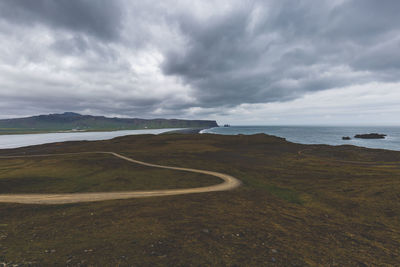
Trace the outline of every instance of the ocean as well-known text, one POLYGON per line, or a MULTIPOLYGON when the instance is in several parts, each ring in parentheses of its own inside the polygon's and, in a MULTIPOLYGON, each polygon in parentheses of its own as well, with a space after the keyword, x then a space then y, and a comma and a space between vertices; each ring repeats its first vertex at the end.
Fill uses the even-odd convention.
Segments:
POLYGON ((331 126, 327 127, 307 126, 233 126, 229 127, 217 127, 204 130, 200 133, 209 133, 227 135, 232 135, 243 134, 247 135, 261 133, 282 137, 292 142, 304 144, 317 144, 340 145, 348 144, 363 147, 384 149, 400 151, 400 127, 337 127, 331 126), (353 139, 354 135, 359 134, 365 134, 367 133, 379 133, 388 135, 385 139, 353 139), (344 136, 348 136, 352 138, 352 140, 346 141, 341 139, 344 136))
MULTIPOLYGON (((208 133, 228 135, 265 133, 266 134, 282 137, 292 142, 306 144, 320 144, 339 145, 348 144, 363 147, 387 149, 400 151, 400 127, 341 127, 293 126, 233 126, 229 127, 218 127, 202 130, 201 133, 208 133), (354 134, 377 133, 387 134, 386 139, 353 139, 354 134), (350 136, 353 140, 346 141, 342 140, 342 136, 350 136)), ((121 136, 141 134, 158 134, 169 131, 178 129, 147 129, 143 130, 129 130, 106 132, 82 132, 33 134, 0 135, 0 149, 15 148, 26 146, 43 144, 57 142, 87 140, 103 140, 110 139, 121 136)))
POLYGON ((126 130, 103 132, 64 132, 54 133, 32 134, 1 135, 0 136, 0 149, 16 148, 20 147, 50 143, 58 142, 73 141, 81 141, 85 140, 89 141, 100 140, 106 140, 111 139, 117 137, 129 135, 148 134, 158 134, 170 131, 177 130, 181 130, 173 128, 174 129, 154 129, 132 130, 126 130))

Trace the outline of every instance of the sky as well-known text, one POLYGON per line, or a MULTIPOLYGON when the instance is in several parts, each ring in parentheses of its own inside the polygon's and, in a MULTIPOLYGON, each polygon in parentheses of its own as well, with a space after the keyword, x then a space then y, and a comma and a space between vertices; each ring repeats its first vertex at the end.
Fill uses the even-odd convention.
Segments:
POLYGON ((117 0, 0 0, 0 119, 70 111, 86 114, 125 117, 162 118, 211 119, 236 125, 400 125, 400 15, 400 0, 252 0, 193 0, 189 1, 117 0))

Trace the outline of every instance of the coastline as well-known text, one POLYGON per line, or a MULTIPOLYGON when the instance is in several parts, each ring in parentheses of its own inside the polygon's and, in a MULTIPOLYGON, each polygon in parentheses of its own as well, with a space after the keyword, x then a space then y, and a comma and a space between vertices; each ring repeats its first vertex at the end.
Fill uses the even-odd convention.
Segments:
POLYGON ((356 126, 352 127, 343 126, 337 127, 307 126, 232 126, 227 128, 223 127, 207 129, 202 131, 201 133, 232 135, 243 134, 247 135, 261 133, 282 137, 293 143, 306 144, 325 144, 334 146, 349 145, 377 149, 400 151, 400 128, 396 126, 384 127, 373 126, 365 127, 367 126, 360 127, 356 126), (351 140, 342 140, 342 136, 350 136, 352 137, 358 134, 371 133, 375 133, 376 132, 380 132, 386 135, 384 139, 365 139, 351 138, 351 140))
MULTIPOLYGON (((157 135, 180 134, 196 135, 199 134, 227 135, 244 135, 248 136, 261 134, 263 135, 276 137, 287 141, 294 144, 303 145, 324 145, 334 147, 346 147, 346 146, 358 148, 373 149, 388 151, 400 151, 392 148, 382 147, 376 147, 366 146, 362 144, 347 143, 337 144, 332 144, 321 141, 322 142, 310 143, 303 142, 296 140, 291 140, 290 138, 284 137, 275 133, 255 133, 239 134, 229 133, 229 134, 207 131, 211 129, 225 129, 222 127, 210 127, 206 128, 193 128, 171 129, 159 128, 161 129, 149 129, 127 130, 124 131, 135 131, 136 133, 127 133, 120 135, 114 135, 114 133, 123 132, 118 130, 108 131, 95 131, 53 132, 40 133, 44 135, 59 134, 71 134, 71 137, 64 139, 65 140, 51 138, 48 140, 42 141, 39 143, 24 143, 20 146, 15 146, 18 142, 18 140, 12 140, 13 147, 6 143, 2 146, 0 141, 0 149, 9 149, 25 147, 29 146, 42 145, 54 143, 62 143, 72 141, 86 141, 109 140, 125 136, 134 135, 140 135, 153 134, 157 135), (81 138, 75 138, 79 135, 91 134, 104 134, 105 136, 101 138, 93 138, 89 136, 81 138), (153 131, 159 130, 162 132, 148 133, 140 131, 153 131)), ((0 138, 11 137, 17 138, 23 136, 23 134, 9 135, 4 135, 0 134, 0 138)), ((38 133, 36 134, 25 134, 25 136, 33 136, 30 138, 41 135, 38 133)))
POLYGON ((180 130, 175 128, 165 128, 163 129, 152 129, 130 130, 117 131, 103 132, 80 132, 58 133, 27 134, 7 135, 0 135, 0 149, 18 148, 19 147, 38 145, 52 143, 57 143, 71 141, 86 141, 107 140, 115 138, 120 136, 135 135, 142 135, 151 134, 156 135, 161 133, 176 130, 180 130))
POLYGON ((308 144, 287 140, 287 138, 271 134, 262 133, 250 134, 245 134, 229 135, 214 133, 202 133, 202 130, 208 129, 210 128, 200 128, 192 129, 181 129, 168 131, 155 134, 132 134, 117 136, 111 138, 97 139, 86 139, 58 141, 54 141, 45 143, 41 143, 29 145, 25 145, 17 147, 0 147, 0 153, 7 150, 22 149, 48 145, 51 146, 55 144, 60 145, 67 145, 72 142, 96 142, 111 141, 132 136, 139 136, 152 135, 156 136, 173 135, 182 135, 182 137, 188 135, 212 135, 224 137, 242 136, 242 137, 252 137, 256 138, 262 136, 269 138, 273 138, 284 142, 292 145, 301 146, 305 147, 307 151, 308 150, 316 148, 323 147, 331 149, 351 149, 371 151, 378 151, 390 153, 396 152, 394 153, 400 152, 399 150, 388 149, 384 148, 377 148, 361 146, 350 144, 333 145, 324 143, 308 144))
POLYGON ((209 129, 211 128, 186 128, 188 129, 184 129, 174 130, 162 133, 160 134, 200 134, 202 130, 209 129))
MULTIPOLYGON (((137 128, 133 129, 107 129, 79 130, 70 130, 40 131, 32 131, 20 132, 22 131, 16 132, 1 132, 0 130, 0 136, 5 135, 15 135, 36 134, 46 134, 67 133, 100 133, 109 132, 126 131, 147 130, 155 130, 170 129, 168 128, 137 128)), ((192 128, 187 128, 190 129, 192 128)), ((204 128, 207 129, 209 128, 204 128)))

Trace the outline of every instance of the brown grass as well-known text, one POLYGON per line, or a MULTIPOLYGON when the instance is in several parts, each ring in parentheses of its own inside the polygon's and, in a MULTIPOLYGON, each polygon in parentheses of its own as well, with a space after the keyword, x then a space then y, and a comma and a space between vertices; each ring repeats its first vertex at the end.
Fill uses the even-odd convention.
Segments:
POLYGON ((123 137, 108 141, 63 143, 0 151, 0 154, 34 154, 88 151, 114 151, 140 160, 161 164, 207 169, 227 173, 239 178, 245 184, 235 191, 182 196, 100 202, 100 203, 48 206, 0 204, 0 262, 35 262, 39 265, 66 265, 157 266, 217 265, 222 266, 305 266, 358 266, 397 265, 400 261, 400 193, 400 153, 352 147, 309 146, 293 144, 277 138, 264 135, 243 136, 193 135, 172 135, 123 137))

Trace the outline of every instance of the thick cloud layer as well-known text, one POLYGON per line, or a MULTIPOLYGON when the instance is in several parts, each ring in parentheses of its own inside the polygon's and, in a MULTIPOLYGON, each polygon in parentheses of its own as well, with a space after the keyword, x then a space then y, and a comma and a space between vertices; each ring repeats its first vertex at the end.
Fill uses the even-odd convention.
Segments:
POLYGON ((31 27, 36 24, 41 24, 56 29, 62 29, 80 33, 89 34, 104 40, 109 40, 117 37, 121 26, 122 6, 118 5, 117 2, 104 0, 93 1, 87 0, 37 0, 33 1, 25 0, 5 0, 0 3, 0 16, 16 24, 20 24, 27 27, 31 27))
POLYGON ((398 57, 400 20, 396 11, 400 11, 399 1, 350 1, 336 5, 321 1, 296 1, 288 0, 267 3, 263 1, 240 7, 226 15, 208 18, 206 22, 189 16, 180 20, 181 30, 188 42, 184 53, 179 52, 168 55, 164 67, 165 73, 183 77, 185 81, 197 88, 196 96, 206 105, 236 105, 242 103, 259 103, 297 98, 305 93, 344 86, 355 83, 364 83, 380 80, 396 80, 400 77, 398 72, 399 62, 398 57), (388 68, 394 72, 388 73, 388 68))
MULTIPOLYGON (((335 103, 341 101, 347 105, 319 107, 315 123, 323 122, 327 115, 337 114, 337 120, 352 117, 355 106, 360 113, 381 109, 386 119, 389 111, 383 106, 394 104, 388 99, 397 92, 400 81, 400 18, 400 1, 348 0, 324 1, 301 0, 239 1, 132 1, 125 0, 109 1, 69 0, 5 0, 0 2, 0 107, 2 117, 64 111, 70 111, 119 116, 212 118, 235 122, 269 123, 273 112, 265 107, 287 107, 283 117, 278 116, 281 123, 289 122, 291 108, 301 103, 303 114, 313 110, 315 97, 326 100, 325 94, 335 103), (356 91, 368 94, 380 103, 378 107, 363 97, 347 101, 356 91), (249 118, 260 118, 255 120, 244 118, 243 113, 249 118)), ((297 118, 302 123, 310 122, 310 117, 305 115, 297 118)), ((399 110, 390 108, 391 115, 399 110)))

